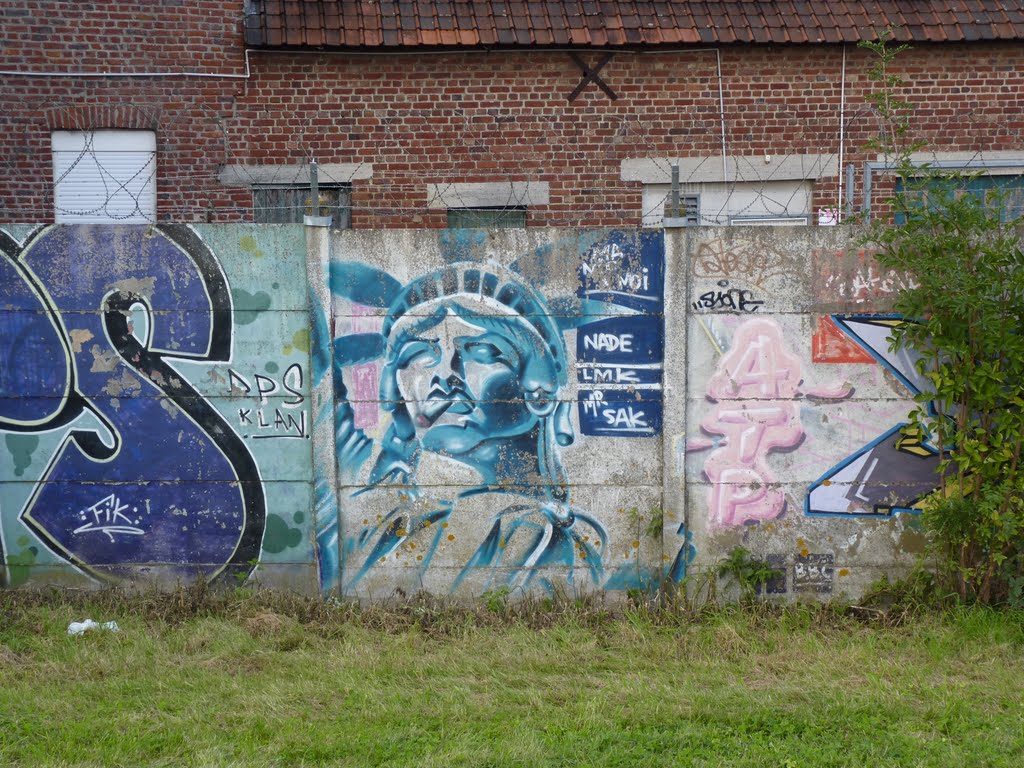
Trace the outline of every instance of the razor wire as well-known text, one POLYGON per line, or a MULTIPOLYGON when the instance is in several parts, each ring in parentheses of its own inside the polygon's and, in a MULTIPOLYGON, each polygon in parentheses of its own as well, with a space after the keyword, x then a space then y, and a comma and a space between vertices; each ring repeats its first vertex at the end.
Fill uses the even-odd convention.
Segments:
MULTIPOLYGON (((41 170, 51 165, 29 155, 48 151, 41 141, 14 147, 0 159, 0 221, 33 223, 52 221, 58 212, 72 217, 96 214, 113 221, 137 217, 144 208, 140 195, 158 192, 157 220, 200 222, 252 221, 259 191, 307 188, 309 164, 317 162, 322 195, 315 201, 298 193, 281 206, 316 215, 323 208, 348 208, 359 221, 397 227, 436 225, 443 210, 482 207, 463 187, 477 183, 507 186, 508 194, 485 206, 500 211, 527 211, 527 224, 570 226, 658 226, 673 212, 672 165, 684 163, 676 192, 685 200, 700 197, 700 207, 692 212, 695 225, 758 223, 832 223, 864 208, 866 164, 879 158, 863 148, 867 138, 879 132, 879 117, 868 105, 849 112, 841 126, 832 112, 809 118, 797 105, 771 104, 774 129, 754 131, 742 127, 725 131, 726 156, 713 151, 719 139, 713 109, 692 117, 653 115, 611 107, 600 118, 610 136, 583 149, 535 139, 524 143, 520 134, 567 138, 586 126, 570 127, 575 113, 570 105, 557 114, 505 111, 517 121, 515 131, 503 130, 493 108, 464 106, 447 116, 448 145, 434 143, 428 157, 415 137, 436 134, 435 113, 427 110, 387 108, 366 115, 376 121, 373 146, 333 146, 316 114, 299 115, 272 138, 248 135, 244 120, 236 123, 208 105, 186 103, 183 110, 207 114, 192 143, 180 124, 181 115, 151 99, 107 101, 110 108, 130 108, 146 114, 159 140, 155 156, 125 176, 118 176, 90 136, 107 125, 87 125, 78 112, 73 129, 86 135, 82 149, 67 167, 49 177, 41 170), (104 196, 83 209, 55 206, 57 188, 75 171, 86 168, 102 181, 104 196), (625 181, 620 174, 625 161, 647 161, 653 180, 625 181), (812 153, 824 169, 802 179, 785 170, 812 153), (692 141, 674 141, 665 134, 665 122, 692 141), (552 200, 546 205, 529 204, 542 187, 552 200), (226 167, 236 176, 229 185, 221 178, 226 167), (268 142, 286 149, 268 152, 268 142), (373 165, 372 177, 362 171, 373 165)), ((947 120, 958 125, 958 140, 930 145, 936 153, 956 151, 966 158, 965 167, 983 165, 993 148, 1024 151, 1024 129, 966 108, 947 120)), ((49 135, 45 122, 30 108, 0 116, 0 128, 9 136, 49 135)), ((737 123, 757 120, 757 113, 746 113, 737 123)), ((39 103, 52 114, 66 107, 39 103)))

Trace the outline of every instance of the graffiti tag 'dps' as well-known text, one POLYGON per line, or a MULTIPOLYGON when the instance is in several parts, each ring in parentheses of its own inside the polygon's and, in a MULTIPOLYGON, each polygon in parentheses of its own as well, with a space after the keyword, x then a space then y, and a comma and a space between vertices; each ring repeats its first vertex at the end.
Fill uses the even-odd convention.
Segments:
POLYGON ((280 381, 263 374, 254 374, 249 378, 232 369, 228 370, 232 393, 257 398, 257 405, 237 408, 238 427, 249 430, 253 439, 281 438, 286 439, 309 439, 307 416, 305 409, 297 413, 293 410, 300 408, 305 404, 305 397, 302 393, 303 379, 302 367, 296 362, 286 369, 280 381), (283 397, 277 405, 271 405, 271 396, 283 397))

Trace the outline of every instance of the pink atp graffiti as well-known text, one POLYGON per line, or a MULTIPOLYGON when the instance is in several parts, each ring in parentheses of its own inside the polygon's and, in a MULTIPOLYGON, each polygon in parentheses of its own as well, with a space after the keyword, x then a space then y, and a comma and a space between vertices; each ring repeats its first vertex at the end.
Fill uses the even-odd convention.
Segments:
MULTIPOLYGON (((733 527, 747 522, 775 519, 785 510, 785 497, 766 461, 770 451, 795 448, 804 438, 798 398, 805 394, 824 399, 839 399, 849 396, 851 389, 846 383, 818 389, 801 389, 803 374, 800 358, 787 348, 780 328, 774 321, 759 319, 744 323, 736 332, 729 350, 721 359, 708 384, 707 397, 717 404, 701 424, 704 433, 722 436, 704 464, 704 472, 711 484, 709 492, 709 526, 713 528, 733 527)), ((690 446, 693 451, 711 447, 710 441, 693 441, 690 446)))
POLYGON ((710 522, 713 527, 731 527, 752 520, 766 520, 776 518, 784 510, 785 498, 781 489, 772 486, 774 479, 763 458, 771 448, 794 448, 803 437, 796 403, 776 403, 765 407, 751 408, 746 405, 738 407, 719 404, 701 426, 710 433, 724 436, 719 446, 706 460, 703 470, 712 484, 709 492, 710 522))

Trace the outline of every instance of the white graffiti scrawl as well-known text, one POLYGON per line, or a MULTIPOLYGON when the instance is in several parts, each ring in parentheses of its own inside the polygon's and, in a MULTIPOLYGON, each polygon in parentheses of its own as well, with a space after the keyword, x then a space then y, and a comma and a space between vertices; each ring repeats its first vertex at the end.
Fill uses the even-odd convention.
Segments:
POLYGON ((110 541, 115 541, 115 534, 134 535, 141 536, 145 534, 145 530, 137 526, 142 522, 140 518, 132 519, 123 513, 127 512, 138 513, 138 507, 133 506, 129 511, 129 505, 121 503, 117 495, 112 493, 89 507, 79 512, 79 520, 86 522, 73 530, 74 535, 95 532, 101 532, 107 535, 110 541))
POLYGON ((716 404, 700 425, 705 434, 722 437, 717 443, 701 437, 688 443, 689 450, 714 449, 705 461, 704 472, 709 481, 709 526, 713 528, 731 527, 749 522, 775 519, 785 510, 785 497, 765 459, 770 451, 796 448, 805 437, 800 415, 800 399, 804 394, 823 399, 840 399, 851 395, 851 387, 845 383, 818 390, 802 389, 803 373, 800 358, 786 347, 780 327, 772 320, 759 319, 746 322, 737 329, 730 347, 720 360, 708 384, 707 397, 716 404))

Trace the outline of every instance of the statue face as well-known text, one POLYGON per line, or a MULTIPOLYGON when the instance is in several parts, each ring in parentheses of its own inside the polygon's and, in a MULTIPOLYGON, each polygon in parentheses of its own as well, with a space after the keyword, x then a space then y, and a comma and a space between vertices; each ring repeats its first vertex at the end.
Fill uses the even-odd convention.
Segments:
MULTIPOLYGON (((391 359, 398 391, 422 447, 427 450, 457 456, 487 441, 507 439, 526 434, 538 424, 537 409, 528 406, 526 393, 535 389, 538 353, 543 349, 521 318, 477 315, 470 306, 457 300, 449 300, 430 317, 405 316, 392 329, 391 359)), ((550 361, 545 358, 539 367, 550 367, 550 361)))

